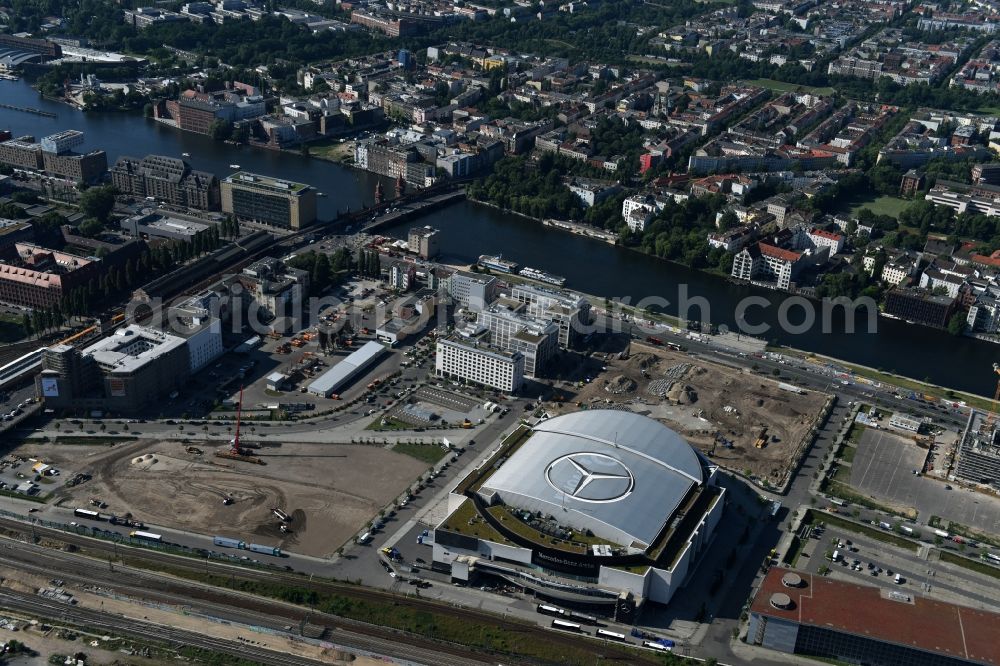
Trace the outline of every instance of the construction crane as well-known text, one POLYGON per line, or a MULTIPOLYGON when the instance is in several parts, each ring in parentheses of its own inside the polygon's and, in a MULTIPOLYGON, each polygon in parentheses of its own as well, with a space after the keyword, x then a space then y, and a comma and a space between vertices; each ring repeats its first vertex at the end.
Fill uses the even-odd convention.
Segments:
POLYGON ((243 395, 243 388, 241 385, 237 414, 236 430, 233 438, 230 443, 230 449, 227 451, 217 451, 215 455, 218 457, 264 465, 264 461, 242 446, 240 440, 241 415, 242 411, 243 395))

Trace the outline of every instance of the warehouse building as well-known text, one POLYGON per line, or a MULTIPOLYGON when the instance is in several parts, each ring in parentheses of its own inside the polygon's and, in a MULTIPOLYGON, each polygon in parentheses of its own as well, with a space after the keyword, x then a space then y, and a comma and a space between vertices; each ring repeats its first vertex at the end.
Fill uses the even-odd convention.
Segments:
POLYGON ((834 662, 880 666, 957 666, 967 664, 1000 665, 1000 643, 996 639, 1000 626, 1000 614, 920 597, 909 591, 866 586, 773 567, 764 579, 751 605, 747 640, 753 644, 788 653, 804 655, 834 662))
POLYGON ((470 581, 479 576, 498 578, 532 589, 537 596, 563 603, 605 608, 610 612, 621 597, 667 604, 694 570, 710 542, 724 508, 725 490, 716 485, 716 468, 674 431, 646 416, 615 410, 589 410, 551 418, 510 435, 491 457, 457 484, 449 497, 449 514, 435 529, 433 556, 436 567, 450 570, 453 579, 470 581))
POLYGON ((192 170, 189 164, 180 159, 150 154, 141 160, 127 156, 120 157, 111 170, 112 183, 124 194, 142 198, 151 197, 175 206, 219 211, 221 204, 220 185, 219 180, 213 173, 192 170))
POLYGON ((370 341, 335 365, 311 383, 307 389, 310 394, 327 398, 337 393, 351 381, 357 378, 361 372, 373 365, 385 352, 386 348, 378 342, 370 341))

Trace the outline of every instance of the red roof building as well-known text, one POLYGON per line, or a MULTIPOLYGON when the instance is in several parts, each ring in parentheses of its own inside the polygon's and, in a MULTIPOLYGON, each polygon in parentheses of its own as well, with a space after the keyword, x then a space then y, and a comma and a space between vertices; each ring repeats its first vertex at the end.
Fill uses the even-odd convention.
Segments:
POLYGON ((850 663, 864 663, 873 665, 904 664, 908 666, 947 666, 965 664, 1000 666, 1000 614, 920 597, 905 588, 892 589, 865 586, 774 567, 766 576, 750 608, 751 617, 748 638, 750 642, 778 650, 850 663))

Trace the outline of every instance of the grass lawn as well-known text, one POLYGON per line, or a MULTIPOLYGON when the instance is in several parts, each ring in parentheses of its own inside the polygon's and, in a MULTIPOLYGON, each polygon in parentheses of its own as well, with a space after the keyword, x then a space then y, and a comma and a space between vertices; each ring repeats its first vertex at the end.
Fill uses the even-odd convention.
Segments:
POLYGON ((848 213, 855 218, 862 208, 867 208, 877 215, 884 214, 898 219, 899 213, 914 202, 891 196, 882 196, 874 197, 857 195, 859 196, 848 196, 842 199, 837 207, 837 212, 848 213))
POLYGON ((844 446, 841 457, 844 462, 852 463, 854 459, 857 449, 853 446, 844 446))
POLYGON ((433 464, 437 462, 449 452, 438 444, 397 443, 392 449, 395 452, 407 455, 427 463, 433 464))
POLYGON ((940 561, 948 562, 995 578, 1000 579, 1000 568, 987 563, 959 555, 945 550, 940 550, 940 561))
POLYGON ((834 94, 835 90, 831 87, 818 87, 804 86, 765 78, 761 79, 748 80, 744 82, 748 85, 756 86, 766 88, 772 90, 785 92, 789 91, 808 92, 813 94, 826 96, 834 94))

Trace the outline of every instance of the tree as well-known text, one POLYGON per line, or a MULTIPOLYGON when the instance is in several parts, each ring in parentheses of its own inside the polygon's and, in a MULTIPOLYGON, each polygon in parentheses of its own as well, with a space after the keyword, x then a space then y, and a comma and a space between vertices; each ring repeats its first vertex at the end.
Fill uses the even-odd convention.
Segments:
POLYGON ((230 139, 234 130, 231 122, 223 119, 216 119, 209 125, 209 135, 215 140, 220 141, 230 139))
POLYGON ((947 327, 948 332, 954 336, 958 336, 964 333, 966 326, 966 314, 962 310, 952 315, 948 322, 947 327))
POLYGON ((102 223, 106 223, 114 207, 115 201, 115 189, 112 185, 87 189, 80 197, 79 202, 80 209, 86 217, 95 219, 102 223))

